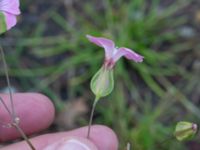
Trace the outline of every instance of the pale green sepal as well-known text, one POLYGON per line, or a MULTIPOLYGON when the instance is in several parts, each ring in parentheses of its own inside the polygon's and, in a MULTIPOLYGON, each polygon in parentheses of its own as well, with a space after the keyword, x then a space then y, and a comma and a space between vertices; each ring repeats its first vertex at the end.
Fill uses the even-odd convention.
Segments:
POLYGON ((103 66, 104 67, 101 67, 99 71, 94 75, 91 81, 90 86, 92 91, 96 96, 97 97, 99 98, 104 97, 110 94, 112 91, 114 87, 114 86, 113 69, 108 69, 103 66))
POLYGON ((6 24, 6 22, 4 14, 1 12, 0 13, 0 34, 1 34, 7 31, 6 24))
POLYGON ((185 140, 190 139, 197 133, 197 124, 183 121, 179 122, 178 122, 176 126, 174 134, 177 139, 177 140, 181 141, 185 140))

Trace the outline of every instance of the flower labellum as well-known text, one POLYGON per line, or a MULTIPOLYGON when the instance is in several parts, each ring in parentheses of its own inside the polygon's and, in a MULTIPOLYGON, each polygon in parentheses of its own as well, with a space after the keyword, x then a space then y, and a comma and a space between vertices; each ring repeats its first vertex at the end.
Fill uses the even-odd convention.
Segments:
POLYGON ((89 35, 85 36, 89 39, 89 41, 105 49, 105 58, 104 63, 100 70, 95 74, 91 81, 91 88, 93 92, 98 98, 106 96, 112 92, 114 85, 113 72, 113 68, 118 60, 123 56, 128 59, 132 60, 136 62, 142 62, 144 57, 140 55, 128 48, 123 47, 117 48, 112 40, 100 37, 96 37, 89 35))
POLYGON ((19 4, 19 0, 0 0, 0 34, 5 32, 6 31, 10 29, 14 26, 15 26, 17 22, 17 18, 16 18, 20 13, 19 4))
POLYGON ((89 39, 89 41, 99 46, 104 48, 105 52, 105 59, 104 63, 105 67, 109 69, 113 68, 116 62, 123 56, 128 59, 132 60, 136 62, 142 62, 144 57, 140 55, 128 48, 123 47, 117 48, 112 40, 111 40, 104 38, 100 37, 96 37, 89 35, 85 36, 89 39))
POLYGON ((183 121, 181 121, 177 123, 174 134, 178 141, 181 141, 189 139, 193 137, 197 132, 198 128, 197 124, 183 121))

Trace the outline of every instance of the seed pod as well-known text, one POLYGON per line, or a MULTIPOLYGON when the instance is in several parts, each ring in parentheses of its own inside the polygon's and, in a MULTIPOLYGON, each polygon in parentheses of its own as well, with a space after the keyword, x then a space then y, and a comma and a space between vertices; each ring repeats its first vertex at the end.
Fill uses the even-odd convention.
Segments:
POLYGON ((99 97, 104 97, 108 95, 112 92, 114 85, 113 73, 113 69, 107 69, 107 68, 103 66, 93 77, 91 81, 91 84, 90 84, 92 92, 97 96, 95 97, 101 98, 99 97))

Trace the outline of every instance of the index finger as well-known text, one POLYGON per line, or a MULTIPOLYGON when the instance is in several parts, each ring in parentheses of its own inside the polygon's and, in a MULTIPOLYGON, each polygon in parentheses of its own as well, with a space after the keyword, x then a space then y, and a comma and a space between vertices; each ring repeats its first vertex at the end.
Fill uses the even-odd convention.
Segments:
MULTIPOLYGON (((23 131, 28 135, 42 130, 46 128, 53 122, 55 110, 53 105, 51 101, 45 96, 41 94, 35 93, 15 93, 17 94, 13 94, 14 107, 15 107, 16 114, 20 119, 20 124, 19 124, 23 131)), ((0 142, 2 142, 20 137, 20 134, 13 128, 6 128, 2 126, 4 125, 0 125, 0 142)), ((10 123, 11 119, 11 118, 6 110, 2 104, 0 104, 0 120, 1 122, 10 123)), ((10 109, 10 107, 9 94, 0 94, 1 97, 10 109)))

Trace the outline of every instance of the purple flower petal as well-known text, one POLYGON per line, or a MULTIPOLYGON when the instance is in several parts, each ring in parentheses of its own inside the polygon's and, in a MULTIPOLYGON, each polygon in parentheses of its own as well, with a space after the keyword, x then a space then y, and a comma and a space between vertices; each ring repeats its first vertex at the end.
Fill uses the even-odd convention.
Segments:
POLYGON ((86 36, 89 40, 91 42, 99 46, 104 48, 105 50, 106 59, 108 59, 112 58, 114 49, 115 49, 115 46, 113 41, 105 38, 99 37, 95 37, 90 35, 86 35, 86 36))
POLYGON ((123 56, 127 58, 128 59, 132 60, 136 62, 142 62, 144 57, 138 54, 130 49, 124 47, 120 47, 122 48, 119 48, 117 52, 113 57, 114 62, 115 62, 123 56))
POLYGON ((0 0, 0 11, 6 12, 14 15, 19 15, 20 14, 19 5, 19 0, 0 0))
POLYGON ((4 11, 5 19, 6 17, 5 21, 6 19, 6 26, 7 30, 8 30, 14 26, 16 25, 17 21, 16 16, 9 13, 5 13, 4 11))

